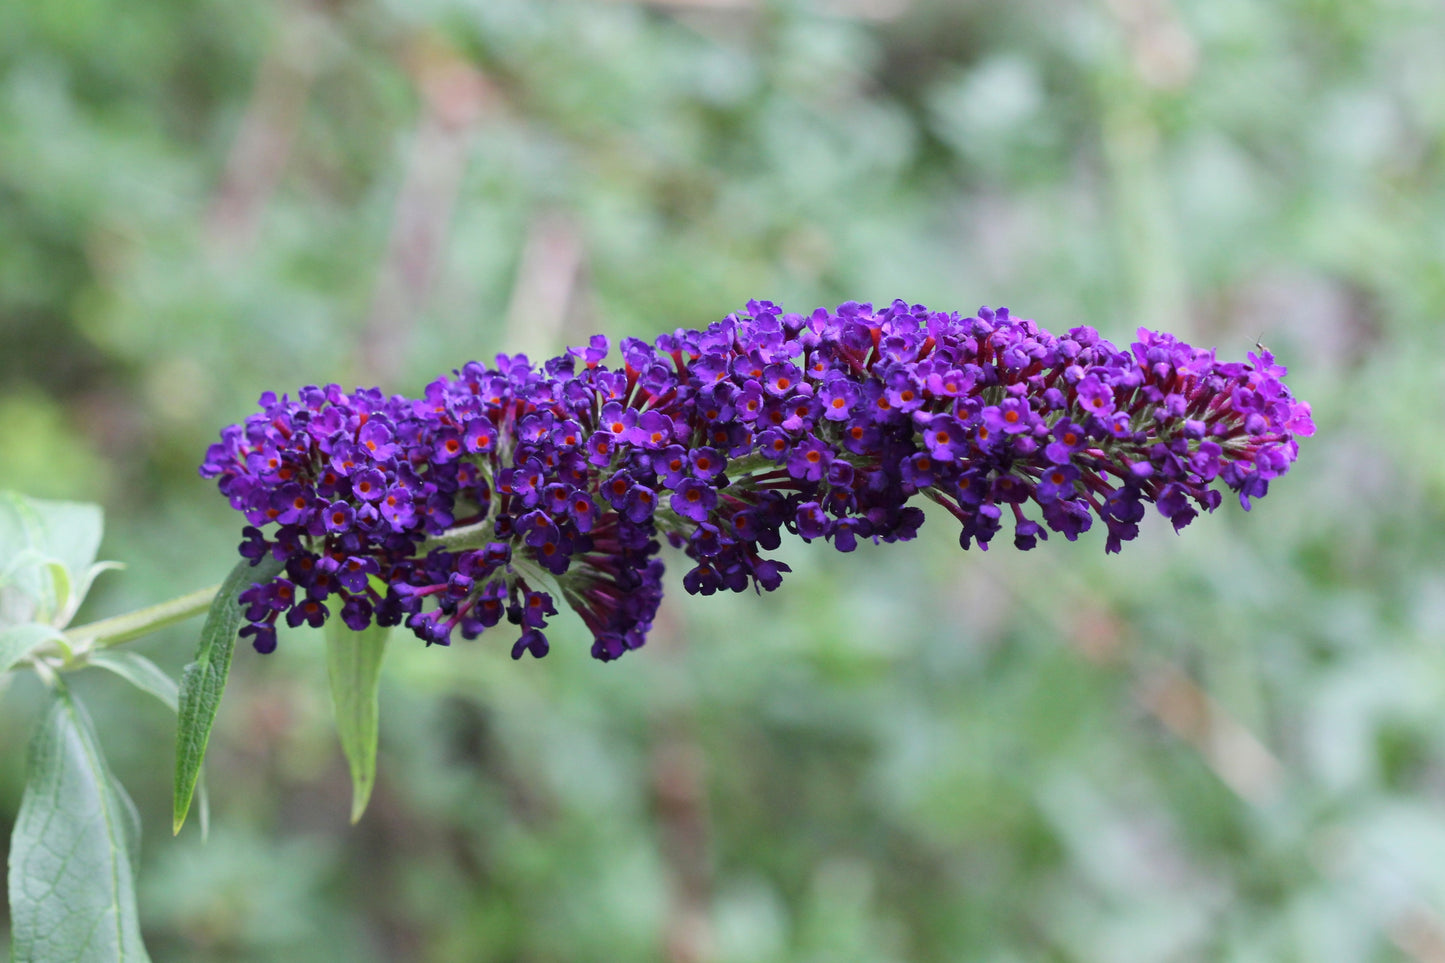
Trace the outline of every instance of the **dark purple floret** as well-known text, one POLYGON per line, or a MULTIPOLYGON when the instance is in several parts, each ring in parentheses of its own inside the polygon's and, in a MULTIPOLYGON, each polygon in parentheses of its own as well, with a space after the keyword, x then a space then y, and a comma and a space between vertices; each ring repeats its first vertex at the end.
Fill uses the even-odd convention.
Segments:
POLYGON ((1058 337, 1000 308, 964 317, 898 301, 880 310, 853 301, 803 317, 757 301, 702 331, 679 330, 653 343, 622 339, 620 368, 608 368, 606 337, 535 367, 523 356, 499 356, 491 369, 474 361, 427 386, 419 399, 309 385, 291 397, 263 394, 259 413, 223 430, 200 467, 247 521, 239 553, 254 562, 269 553, 285 563, 285 575, 243 593, 248 636, 259 652, 275 649, 277 623, 319 625, 334 615, 354 629, 405 624, 429 645, 474 638, 505 621, 520 630, 512 655, 547 655, 546 623, 564 600, 593 634, 592 655, 606 662, 642 645, 662 597, 660 546, 666 539, 695 562, 682 581, 690 593, 775 589, 788 568, 761 555, 778 547, 784 530, 850 553, 860 543, 911 540, 925 517, 910 500, 923 495, 956 517, 962 547, 984 547, 1011 522, 1017 548, 1032 549, 1053 530, 1071 541, 1101 520, 1108 553, 1135 537, 1150 502, 1179 530, 1221 503, 1220 482, 1248 509, 1296 459, 1298 437, 1313 434, 1309 405, 1293 399, 1268 351, 1231 364, 1166 334, 1142 330, 1123 350, 1083 326, 1058 337))

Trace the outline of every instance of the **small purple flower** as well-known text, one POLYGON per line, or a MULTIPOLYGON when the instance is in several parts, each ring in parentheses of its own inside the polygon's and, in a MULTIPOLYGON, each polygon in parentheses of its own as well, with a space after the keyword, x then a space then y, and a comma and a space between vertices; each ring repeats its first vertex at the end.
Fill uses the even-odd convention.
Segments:
POLYGON ((453 428, 443 428, 436 433, 432 448, 432 460, 439 464, 445 464, 461 456, 465 451, 465 446, 460 433, 453 428))
POLYGON ((384 461, 394 456, 397 447, 393 442, 393 436, 389 427, 380 420, 371 419, 361 429, 357 438, 357 443, 374 461, 384 461))
POLYGON ((610 432, 617 441, 624 441, 629 432, 637 423, 637 412, 630 408, 624 408, 619 402, 609 402, 602 410, 599 421, 599 429, 610 432))
POLYGON ((269 552, 269 544, 259 529, 248 525, 242 530, 244 540, 239 547, 239 554, 244 558, 251 560, 253 564, 257 562, 269 552))
POLYGON ((672 421, 657 410, 653 409, 645 412, 637 418, 636 424, 628 431, 626 440, 632 444, 648 450, 655 450, 666 446, 672 438, 673 428, 672 421))
POLYGON ((363 631, 372 623, 373 605, 365 596, 354 595, 347 599, 342 608, 341 616, 345 624, 354 631, 363 631))
POLYGON ((1077 385, 1077 395, 1080 405, 1086 413, 1100 417, 1109 416, 1114 410, 1114 398, 1112 388, 1100 381, 1097 376, 1089 374, 1077 385))
POLYGON ((329 614, 327 607, 319 600, 307 598, 294 606, 286 613, 286 621, 289 626, 294 628, 305 622, 313 628, 320 628, 329 614))
POLYGON ((848 379, 839 377, 826 382, 818 392, 818 397, 823 407, 823 417, 830 421, 844 421, 848 419, 860 396, 860 391, 857 385, 848 379))
POLYGON ((807 385, 801 385, 799 389, 779 410, 783 417, 779 427, 788 432, 810 432, 821 410, 821 404, 816 398, 806 393, 807 385))
POLYGON ((790 567, 784 563, 773 560, 759 560, 752 563, 751 570, 755 586, 762 591, 773 591, 781 585, 783 574, 791 571, 790 567))
POLYGON ((595 523, 598 515, 597 505, 590 496, 584 491, 574 489, 567 502, 566 513, 579 532, 585 533, 590 531, 595 523))
POLYGON ((443 620, 444 613, 439 612, 416 612, 407 617, 406 624, 416 635, 430 645, 450 646, 451 642, 450 634, 453 623, 443 620))
POLYGON ((886 388, 882 383, 874 379, 865 383, 863 387, 863 406, 873 423, 883 425, 889 424, 897 420, 897 412, 886 388))
POLYGON ((915 490, 922 490, 934 486, 937 476, 936 462, 930 455, 924 452, 920 452, 911 456, 900 465, 900 473, 904 482, 914 487, 915 490))
POLYGON ((1035 497, 1042 503, 1050 502, 1060 498, 1068 498, 1073 492, 1074 484, 1079 476, 1079 471, 1072 466, 1066 464, 1049 466, 1043 470, 1035 490, 1035 497))
POLYGON ((698 522, 706 521, 709 513, 717 506, 717 493, 709 484, 692 478, 685 478, 677 487, 670 501, 670 507, 679 516, 698 522))
POLYGON ((944 462, 952 462, 965 445, 965 433, 955 417, 947 414, 941 414, 931 417, 922 433, 922 440, 930 455, 936 460, 944 462))
POLYGON ((549 594, 545 592, 525 591, 522 600, 519 605, 519 623, 529 628, 540 628, 545 627, 547 617, 556 615, 557 611, 549 594))
POLYGON ((277 645, 276 629, 273 623, 257 623, 253 622, 243 627, 239 633, 240 637, 252 636, 252 644, 255 651, 261 654, 270 654, 276 649, 277 645))
POLYGON ((463 431, 464 446, 466 451, 473 454, 490 454, 494 449, 498 435, 495 427, 487 417, 476 417, 467 422, 463 431))
POLYGON ((698 396, 697 418, 700 422, 713 426, 731 421, 736 413, 731 401, 739 393, 737 388, 728 381, 706 387, 698 396))
POLYGON ((1015 547, 1021 550, 1030 550, 1036 547, 1038 540, 1047 539, 1047 534, 1039 524, 1031 520, 1020 518, 1015 525, 1015 547))
POLYGON ((709 447, 702 447, 688 451, 688 458, 694 477, 706 481, 710 481, 720 475, 726 466, 726 458, 718 451, 709 447))
POLYGON ((609 352, 609 341, 605 335, 598 334, 590 337, 588 346, 584 348, 569 348, 569 353, 583 358, 585 364, 590 368, 595 367, 609 352))
POLYGON ((795 522, 799 536, 809 540, 825 537, 831 529, 830 520, 818 502, 810 501, 799 505, 795 514, 795 522))
POLYGON ((974 385, 974 380, 971 375, 959 369, 949 369, 941 372, 930 372, 925 381, 925 386, 928 392, 939 398, 953 398, 965 396, 970 392, 974 385))
POLYGON ((550 650, 550 645, 544 633, 534 627, 524 632, 514 644, 511 653, 513 660, 520 660, 524 654, 529 654, 538 659, 545 657, 550 650))
POLYGON ((789 455, 792 445, 786 433, 777 429, 769 429, 760 434, 756 439, 757 449, 759 454, 774 461, 780 461, 789 455))
POLYGON ((364 450, 348 442, 334 446, 329 461, 331 467, 342 477, 346 477, 365 468, 370 462, 369 456, 364 450))
POLYGON ((356 497, 364 501, 376 501, 382 497, 386 488, 386 479, 380 470, 372 468, 361 471, 352 478, 352 490, 356 497))
POLYGON ((1086 442, 1085 432, 1079 425, 1067 420, 1061 420, 1054 425, 1052 431, 1054 440, 1045 447, 1045 457, 1051 462, 1059 465, 1068 464, 1075 453, 1082 450, 1086 442))
POLYGON ((1014 434, 1029 431, 1033 425, 1033 417, 1028 402, 1021 398, 1009 398, 1000 403, 997 409, 997 415, 999 422, 998 428, 1003 431, 1014 434))
POLYGON ((356 513, 352 506, 342 501, 336 501, 327 506, 321 513, 326 531, 330 533, 346 532, 350 529, 355 519, 356 513))
POLYGON ((650 488, 639 484, 635 484, 629 488, 623 504, 622 510, 626 518, 634 524, 644 524, 651 519, 655 511, 657 503, 657 493, 650 488))
POLYGON ((906 413, 915 410, 922 405, 924 398, 922 388, 917 379, 907 366, 903 365, 890 374, 886 386, 885 395, 892 409, 898 412, 906 413))
POLYGON ((379 563, 371 557, 349 556, 337 565, 336 578, 343 588, 354 593, 363 593, 367 587, 369 576, 380 573, 379 563))
POLYGON ((801 481, 816 482, 821 480, 835 456, 833 450, 819 439, 810 437, 794 448, 789 454, 786 466, 789 476, 801 481))
POLYGON ((591 465, 602 467, 608 465, 611 461, 617 438, 608 430, 600 430, 593 433, 587 443, 588 461, 591 465))
POLYGON ((661 476, 663 487, 675 490, 684 481, 691 466, 687 450, 679 445, 672 445, 654 454, 650 460, 652 471, 661 476))
POLYGON ((722 581, 716 568, 713 564, 707 561, 703 561, 684 575, 683 581, 684 589, 690 594, 708 596, 715 594, 722 585, 722 581))
POLYGON ((790 363, 768 365, 762 373, 761 383, 764 391, 768 394, 779 398, 786 397, 801 380, 802 373, 796 366, 790 363))
POLYGON ((851 517, 846 517, 835 520, 833 534, 833 543, 836 549, 841 552, 851 552, 855 550, 859 533, 866 534, 867 523, 860 519, 851 517))
POLYGON ((751 422, 756 420, 763 412, 765 405, 763 392, 760 386, 755 382, 748 382, 742 389, 735 400, 734 405, 738 418, 744 422, 751 422))

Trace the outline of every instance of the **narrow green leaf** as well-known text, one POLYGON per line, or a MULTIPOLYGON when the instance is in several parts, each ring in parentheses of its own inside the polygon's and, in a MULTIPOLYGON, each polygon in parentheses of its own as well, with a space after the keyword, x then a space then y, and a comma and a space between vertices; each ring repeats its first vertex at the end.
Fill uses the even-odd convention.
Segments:
POLYGON ((68 649, 68 642, 62 632, 54 626, 42 623, 28 623, 0 629, 0 672, 7 671, 36 648, 48 641, 56 641, 68 649))
POLYGON ((153 695, 173 712, 179 712, 179 688, 176 682, 150 660, 137 653, 119 650, 98 650, 90 655, 88 661, 90 665, 106 669, 121 677, 143 691, 153 695))
POLYGON ((200 773, 211 731, 228 676, 237 636, 243 622, 243 611, 238 602, 239 595, 253 584, 267 582, 281 572, 282 564, 268 554, 255 567, 243 559, 229 574, 214 598, 202 630, 196 659, 184 669, 180 685, 173 820, 173 831, 178 833, 186 818, 200 773))
MULTIPOLYGON (((136 653, 117 650, 99 650, 89 655, 88 664, 111 671, 130 682, 138 688, 154 696, 174 713, 179 712, 179 687, 175 680, 148 659, 136 653)), ((210 806, 204 771, 199 776, 195 795, 202 839, 207 839, 209 834, 210 806)))
POLYGON ((12 960, 16 963, 48 963, 57 959, 85 963, 143 963, 149 959, 142 941, 135 901, 135 861, 139 846, 139 821, 134 805, 107 767, 91 722, 80 704, 61 686, 30 744, 26 787, 12 835, 8 879, 12 924, 12 960))
POLYGON ((374 785, 379 728, 379 698, 380 670, 391 629, 373 625, 360 632, 352 631, 339 618, 328 621, 326 633, 328 672, 338 735, 351 772, 353 787, 351 822, 356 823, 365 811, 374 785))

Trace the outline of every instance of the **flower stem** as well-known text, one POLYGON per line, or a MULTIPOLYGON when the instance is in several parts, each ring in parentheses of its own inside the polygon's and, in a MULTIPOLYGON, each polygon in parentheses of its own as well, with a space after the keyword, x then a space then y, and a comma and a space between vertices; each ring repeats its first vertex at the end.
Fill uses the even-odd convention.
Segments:
POLYGON ((112 647, 141 637, 157 630, 206 611, 221 586, 217 584, 155 605, 68 629, 65 633, 78 656, 83 652, 112 647))
POLYGON ((439 548, 453 552, 484 547, 489 542, 493 540, 493 522, 489 518, 472 524, 450 529, 438 535, 428 538, 418 546, 417 553, 422 555, 439 548))

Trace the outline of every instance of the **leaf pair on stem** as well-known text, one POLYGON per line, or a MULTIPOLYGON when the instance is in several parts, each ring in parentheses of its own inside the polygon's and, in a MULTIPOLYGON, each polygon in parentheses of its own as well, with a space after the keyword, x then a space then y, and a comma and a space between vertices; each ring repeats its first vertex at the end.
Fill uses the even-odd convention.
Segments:
MULTIPOLYGON (((282 566, 268 556, 255 566, 243 560, 221 585, 148 608, 76 627, 68 627, 97 574, 117 564, 94 562, 103 527, 98 506, 33 499, 0 491, 0 694, 17 670, 32 669, 53 693, 28 750, 26 786, 12 835, 8 870, 12 962, 60 960, 148 963, 135 899, 141 823, 130 797, 111 772, 87 712, 65 681, 66 674, 89 667, 104 668, 164 703, 178 718, 173 830, 178 833, 194 800, 198 802, 203 837, 207 831, 208 809, 201 767, 230 667, 243 614, 237 597, 253 583, 273 578, 282 566), (142 654, 112 648, 209 609, 195 660, 184 670, 180 685, 142 654)), ((375 781, 379 678, 388 630, 373 627, 357 634, 337 620, 327 627, 327 659, 339 736, 353 776, 352 822, 362 816, 375 781)))

